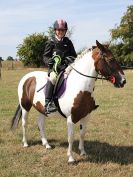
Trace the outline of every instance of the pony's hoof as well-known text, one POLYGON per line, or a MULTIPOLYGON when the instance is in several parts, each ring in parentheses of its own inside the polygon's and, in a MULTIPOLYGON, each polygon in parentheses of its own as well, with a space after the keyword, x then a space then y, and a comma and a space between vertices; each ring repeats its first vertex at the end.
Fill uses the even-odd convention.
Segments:
POLYGON ((50 145, 46 145, 46 149, 51 149, 51 146, 50 145))
POLYGON ((26 142, 23 146, 24 148, 28 147, 28 144, 26 142))
POLYGON ((75 163, 75 159, 73 157, 69 157, 68 164, 72 164, 75 163))
POLYGON ((43 143, 41 144, 47 148, 45 149, 51 149, 51 146, 47 143, 43 143))
POLYGON ((84 151, 80 153, 80 156, 86 156, 88 154, 84 151))

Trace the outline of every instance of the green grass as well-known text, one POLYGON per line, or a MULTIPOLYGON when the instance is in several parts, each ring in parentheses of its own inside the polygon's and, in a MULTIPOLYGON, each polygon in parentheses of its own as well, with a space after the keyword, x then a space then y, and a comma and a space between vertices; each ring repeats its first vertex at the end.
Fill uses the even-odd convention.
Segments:
POLYGON ((124 88, 120 89, 115 88, 108 82, 96 81, 96 85, 94 93, 96 101, 100 106, 96 111, 91 114, 91 118, 88 123, 85 141, 85 147, 88 155, 85 157, 81 157, 78 150, 79 128, 79 124, 76 124, 75 129, 74 154, 78 162, 78 165, 68 165, 66 153, 68 144, 67 141, 67 131, 66 120, 57 113, 47 119, 47 136, 51 146, 52 146, 52 150, 47 150, 41 145, 40 136, 36 123, 38 114, 33 108, 29 114, 28 135, 28 141, 30 146, 27 148, 22 148, 22 134, 21 121, 15 133, 10 131, 10 125, 12 117, 18 104, 17 93, 17 86, 20 79, 23 75, 35 69, 23 69, 19 70, 2 70, 2 80, 0 80, 0 177, 74 177, 132 177, 133 175, 133 71, 129 70, 125 71, 127 82, 124 88))

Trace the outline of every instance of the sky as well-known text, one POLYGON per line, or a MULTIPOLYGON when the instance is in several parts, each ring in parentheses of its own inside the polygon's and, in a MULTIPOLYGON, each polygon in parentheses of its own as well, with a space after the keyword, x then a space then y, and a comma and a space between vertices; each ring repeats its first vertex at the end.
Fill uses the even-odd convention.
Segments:
POLYGON ((73 33, 71 39, 74 45, 77 52, 82 49, 86 47, 90 47, 94 45, 96 40, 102 43, 110 40, 110 30, 116 27, 115 26, 120 24, 121 17, 126 13, 128 5, 133 5, 133 0, 1 0, 0 3, 0 56, 5 60, 9 55, 16 59, 17 51, 17 46, 23 43, 24 38, 34 33, 43 33, 47 34, 48 27, 52 26, 55 20, 59 19, 63 19, 67 21, 69 29, 73 29, 73 33))

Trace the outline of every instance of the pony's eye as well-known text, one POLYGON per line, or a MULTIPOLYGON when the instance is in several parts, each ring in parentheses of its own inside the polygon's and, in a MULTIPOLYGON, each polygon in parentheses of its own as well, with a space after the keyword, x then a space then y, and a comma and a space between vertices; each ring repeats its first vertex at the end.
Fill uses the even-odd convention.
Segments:
POLYGON ((109 61, 109 63, 114 63, 115 62, 114 58, 110 58, 109 61))

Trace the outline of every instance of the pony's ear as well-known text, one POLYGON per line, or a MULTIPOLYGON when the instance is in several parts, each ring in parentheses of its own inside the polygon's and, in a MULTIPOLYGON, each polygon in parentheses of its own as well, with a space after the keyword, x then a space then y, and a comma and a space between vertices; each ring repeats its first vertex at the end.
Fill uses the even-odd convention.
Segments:
POLYGON ((103 52, 105 51, 105 49, 103 45, 99 42, 96 40, 96 44, 99 49, 103 52))

